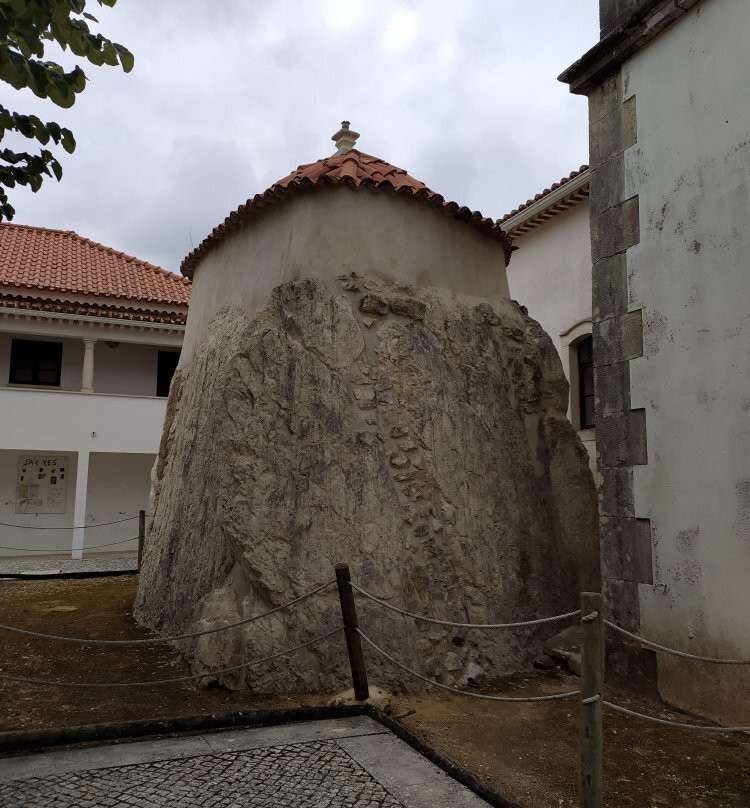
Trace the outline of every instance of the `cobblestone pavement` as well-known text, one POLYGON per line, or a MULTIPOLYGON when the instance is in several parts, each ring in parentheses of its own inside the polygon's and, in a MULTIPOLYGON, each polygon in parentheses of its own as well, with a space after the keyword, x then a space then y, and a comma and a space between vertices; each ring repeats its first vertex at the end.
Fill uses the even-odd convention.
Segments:
POLYGON ((448 776, 370 718, 358 717, 333 721, 306 722, 262 729, 235 730, 192 736, 0 758, 0 807, 5 808, 441 808, 486 808, 487 804, 448 776))
POLYGON ((0 577, 5 574, 34 573, 44 574, 56 572, 88 572, 92 571, 107 572, 137 570, 137 555, 115 555, 109 556, 86 558, 78 560, 67 558, 34 558, 30 557, 18 558, 10 558, 0 557, 0 577))
POLYGON ((396 800, 334 741, 316 741, 311 743, 269 747, 263 749, 111 768, 100 771, 75 772, 46 778, 34 778, 0 787, 0 803, 7 808, 25 808, 32 805, 41 808, 112 808, 122 806, 169 806, 173 808, 196 808, 200 806, 231 806, 281 808, 328 808, 334 806, 360 806, 364 808, 402 808, 402 803, 396 800))

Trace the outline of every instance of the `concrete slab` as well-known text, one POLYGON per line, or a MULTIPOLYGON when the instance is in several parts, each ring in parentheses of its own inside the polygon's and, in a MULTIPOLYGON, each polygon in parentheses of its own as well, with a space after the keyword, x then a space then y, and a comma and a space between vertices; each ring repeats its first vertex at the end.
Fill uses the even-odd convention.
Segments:
POLYGON ((118 555, 112 554, 104 557, 88 557, 83 559, 57 558, 53 559, 30 556, 18 557, 0 556, 0 576, 15 574, 28 574, 41 575, 66 573, 111 572, 133 571, 137 569, 137 555, 118 555))
POLYGON ((319 740, 335 739, 353 736, 366 736, 390 732, 380 724, 367 716, 354 716, 349 718, 293 723, 280 726, 239 730, 223 730, 201 735, 212 751, 219 752, 251 749, 266 746, 301 743, 319 740))
POLYGON ((260 729, 232 730, 187 737, 137 742, 19 756, 0 760, 0 804, 5 808, 191 808, 204 805, 213 808, 395 808, 480 808, 488 804, 452 779, 378 723, 364 716, 337 720, 298 723, 260 729))
POLYGON ((125 766, 211 753, 210 748, 202 736, 191 736, 127 743, 122 743, 82 749, 53 751, 15 757, 0 758, 0 790, 3 783, 15 780, 34 778, 42 778, 74 772, 95 770, 117 766, 125 766))
POLYGON ((399 798, 403 805, 412 808, 435 808, 439 806, 454 808, 482 808, 486 803, 390 732, 371 737, 352 737, 339 739, 338 743, 349 755, 393 794, 399 798))

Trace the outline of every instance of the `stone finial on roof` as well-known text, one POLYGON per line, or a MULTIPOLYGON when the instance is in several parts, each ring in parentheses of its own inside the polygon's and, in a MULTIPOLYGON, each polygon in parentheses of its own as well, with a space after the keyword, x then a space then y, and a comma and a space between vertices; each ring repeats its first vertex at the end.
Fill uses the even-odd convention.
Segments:
POLYGON ((337 149, 334 156, 342 155, 351 150, 354 146, 360 134, 350 129, 350 121, 342 121, 341 128, 330 138, 335 142, 337 149))
MULTIPOLYGON (((249 199, 213 230, 182 262, 181 269, 185 277, 192 278, 195 269, 207 254, 222 243, 225 238, 236 229, 257 220, 256 214, 299 193, 333 187, 365 188, 371 192, 389 193, 430 206, 456 219, 473 225, 490 237, 503 242, 507 260, 510 256, 511 240, 503 231, 502 227, 480 213, 447 201, 402 169, 373 156, 352 148, 359 134, 350 130, 348 121, 343 121, 341 130, 332 137, 338 149, 335 154, 312 163, 300 166, 290 174, 275 183, 265 192, 249 199)), ((0 249, 0 267, 2 263, 2 253, 0 249)))

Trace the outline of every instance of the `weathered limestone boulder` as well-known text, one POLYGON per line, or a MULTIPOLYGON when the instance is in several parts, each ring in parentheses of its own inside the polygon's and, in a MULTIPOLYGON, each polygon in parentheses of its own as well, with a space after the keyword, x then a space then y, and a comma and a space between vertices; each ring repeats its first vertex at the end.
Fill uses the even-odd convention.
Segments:
MULTIPOLYGON (((234 622, 283 603, 332 578, 335 563, 348 562, 354 582, 394 604, 413 611, 458 621, 489 622, 521 620, 576 609, 581 588, 598 588, 598 547, 595 491, 585 451, 566 417, 568 386, 551 340, 513 300, 479 302, 445 290, 404 286, 348 274, 335 283, 307 278, 276 287, 263 309, 250 316, 240 307, 221 307, 187 368, 179 370, 173 381, 161 448, 153 474, 146 547, 136 606, 137 620, 163 634, 195 630, 234 622)), ((453 631, 403 618, 358 598, 362 630, 406 664, 448 685, 521 668, 560 624, 536 631, 453 631)), ((275 654, 341 624, 337 593, 333 587, 293 607, 246 626, 182 644, 182 651, 197 673, 275 654)), ((222 684, 268 691, 336 690, 350 682, 342 634, 323 643, 255 668, 219 677, 222 684)), ((403 673, 365 647, 370 679, 389 687, 406 679, 403 673)))

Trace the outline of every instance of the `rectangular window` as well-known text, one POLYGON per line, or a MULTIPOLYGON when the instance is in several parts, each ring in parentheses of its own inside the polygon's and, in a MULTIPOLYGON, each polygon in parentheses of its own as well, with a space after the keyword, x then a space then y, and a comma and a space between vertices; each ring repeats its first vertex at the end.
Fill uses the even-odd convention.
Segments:
POLYGON ((9 384, 20 384, 59 387, 61 378, 62 350, 62 343, 32 340, 12 339, 10 365, 9 384))
POLYGON ((178 363, 180 355, 179 351, 158 351, 157 379, 157 386, 156 395, 162 397, 168 396, 169 392, 170 384, 178 363))
POLYGON ((594 399, 593 337, 586 337, 579 342, 577 347, 579 392, 579 415, 580 429, 592 428, 595 424, 594 399))

